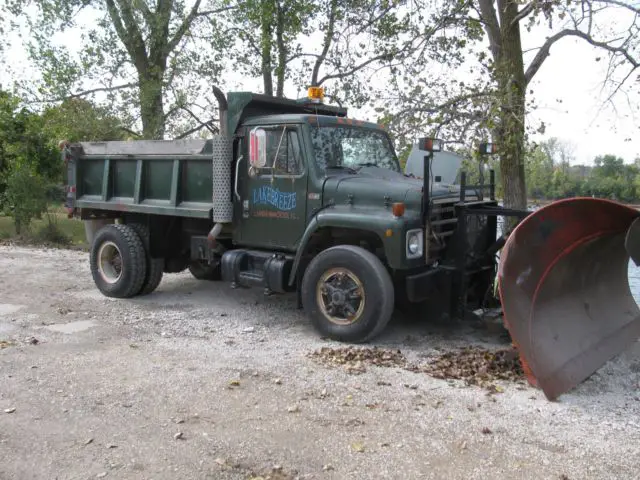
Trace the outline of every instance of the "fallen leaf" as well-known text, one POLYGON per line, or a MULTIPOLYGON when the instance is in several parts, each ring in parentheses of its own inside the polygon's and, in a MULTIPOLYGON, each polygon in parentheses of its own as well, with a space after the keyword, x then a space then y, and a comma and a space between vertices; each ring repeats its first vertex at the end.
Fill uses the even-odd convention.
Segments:
POLYGON ((364 444, 357 442, 351 444, 351 447, 353 451, 361 453, 365 451, 365 447, 364 444))
POLYGON ((184 435, 183 432, 178 432, 174 435, 174 439, 177 440, 184 439, 184 435))
POLYGON ((485 434, 490 434, 494 433, 487 427, 485 427, 482 429, 482 433, 485 434))
POLYGON ((84 443, 84 445, 88 445, 92 443, 95 440, 92 438, 87 439, 84 443))
POLYGON ((14 407, 10 407, 12 408, 8 408, 4 410, 5 413, 10 414, 15 412, 16 410, 16 408, 14 407))
POLYGON ((274 381, 275 384, 280 385, 282 384, 282 380, 280 378, 276 378, 274 381))
POLYGON ((228 385, 230 387, 239 387, 240 385, 240 381, 238 380, 231 380, 228 385))
POLYGON ((290 413, 296 413, 300 411, 300 409, 298 405, 295 405, 288 407, 287 411, 290 413))

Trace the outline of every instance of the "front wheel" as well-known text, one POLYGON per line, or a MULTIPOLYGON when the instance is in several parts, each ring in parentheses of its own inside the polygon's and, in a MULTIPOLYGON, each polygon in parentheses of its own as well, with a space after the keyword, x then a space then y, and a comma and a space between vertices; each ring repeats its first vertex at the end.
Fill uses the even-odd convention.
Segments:
POLYGON ((302 282, 301 291, 302 303, 314 326, 320 333, 334 340, 357 343, 371 340, 383 330, 391 318, 394 307, 394 289, 390 276, 381 261, 369 251, 355 246, 343 245, 330 248, 322 252, 311 261, 305 272, 302 282))

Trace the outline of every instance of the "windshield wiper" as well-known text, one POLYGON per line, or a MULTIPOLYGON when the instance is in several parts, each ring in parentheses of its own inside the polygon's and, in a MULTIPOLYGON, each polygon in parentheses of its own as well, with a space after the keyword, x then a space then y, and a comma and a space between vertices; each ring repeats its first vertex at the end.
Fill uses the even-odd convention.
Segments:
POLYGON ((363 167, 376 167, 380 168, 377 163, 369 162, 365 162, 367 163, 358 163, 357 165, 362 168, 363 167))

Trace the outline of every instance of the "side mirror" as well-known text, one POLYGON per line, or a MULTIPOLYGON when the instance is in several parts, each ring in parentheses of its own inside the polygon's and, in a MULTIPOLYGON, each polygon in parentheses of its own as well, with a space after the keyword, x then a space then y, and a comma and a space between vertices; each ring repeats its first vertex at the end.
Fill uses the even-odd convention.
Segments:
POLYGON ((250 165, 255 168, 264 168, 267 164, 267 140, 266 131, 261 128, 255 128, 250 133, 250 144, 249 148, 250 152, 250 165))

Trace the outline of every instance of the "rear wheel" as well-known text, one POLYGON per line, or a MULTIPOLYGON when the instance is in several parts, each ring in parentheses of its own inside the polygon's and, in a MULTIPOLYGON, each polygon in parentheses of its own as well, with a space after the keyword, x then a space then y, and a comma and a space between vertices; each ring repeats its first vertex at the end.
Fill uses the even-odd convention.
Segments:
POLYGON ((189 265, 189 270, 192 275, 197 279, 202 280, 217 281, 221 280, 221 268, 220 264, 214 267, 207 264, 203 262, 197 261, 192 261, 189 265))
POLYGON ((394 289, 390 276, 381 261, 369 251, 356 246, 344 245, 330 248, 322 252, 311 261, 303 276, 301 298, 305 310, 310 316, 314 327, 322 334, 334 340, 350 342, 364 342, 373 338, 383 330, 391 318, 394 307, 394 289))
POLYGON ((153 258, 150 256, 149 241, 149 230, 145 225, 138 223, 129 224, 138 234, 144 245, 146 262, 146 276, 140 291, 138 295, 147 295, 154 291, 160 283, 162 279, 164 271, 164 259, 160 258, 153 258))
POLYGON ((104 227, 95 235, 90 254, 90 265, 93 279, 97 287, 105 296, 117 298, 128 298, 137 295, 141 289, 145 280, 146 270, 146 263, 144 247, 138 234, 130 225, 112 224, 104 227))

